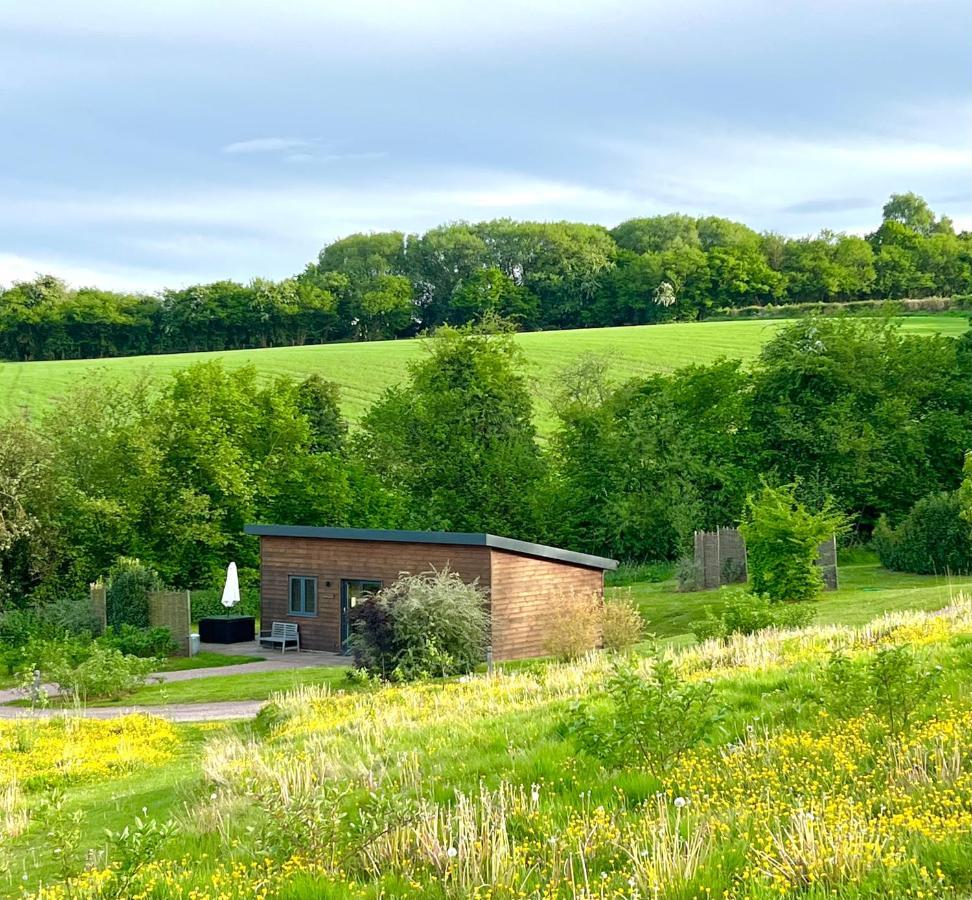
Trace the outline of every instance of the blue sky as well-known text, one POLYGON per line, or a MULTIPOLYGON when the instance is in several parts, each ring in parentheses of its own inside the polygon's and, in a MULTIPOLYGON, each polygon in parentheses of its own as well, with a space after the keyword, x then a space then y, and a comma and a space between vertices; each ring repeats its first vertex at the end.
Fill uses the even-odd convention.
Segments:
POLYGON ((414 232, 445 221, 498 217, 581 220, 613 225, 628 217, 672 211, 723 215, 795 236, 828 227, 862 232, 872 228, 889 193, 914 189, 963 227, 972 228, 972 3, 966 0, 825 0, 632 2, 559 0, 279 2, 180 0, 2 0, 0 21, 0 285, 44 270, 76 283, 149 290, 218 278, 283 277, 302 269, 325 242, 355 231, 400 228, 414 232))

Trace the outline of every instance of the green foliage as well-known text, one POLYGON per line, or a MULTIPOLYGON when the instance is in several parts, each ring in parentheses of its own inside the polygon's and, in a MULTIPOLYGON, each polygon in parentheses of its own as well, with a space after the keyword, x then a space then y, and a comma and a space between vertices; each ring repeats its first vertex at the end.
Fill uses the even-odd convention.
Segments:
POLYGON ((172 638, 170 630, 164 627, 138 628, 126 623, 116 627, 110 627, 98 640, 99 645, 115 649, 126 655, 145 658, 160 659, 170 656, 178 650, 178 646, 172 638))
POLYGON ((537 531, 533 501, 544 471, 532 420, 532 401, 522 370, 520 352, 504 325, 488 320, 482 326, 440 329, 428 343, 428 359, 410 366, 408 383, 388 391, 363 420, 358 449, 363 459, 387 484, 400 490, 407 506, 409 520, 414 527, 452 531, 486 531, 529 538, 537 531))
POLYGON ((416 575, 403 575, 393 584, 356 605, 351 612, 351 633, 348 644, 357 666, 383 678, 401 681, 468 673, 484 658, 489 631, 486 594, 476 584, 465 584, 457 573, 445 569, 416 575))
POLYGON ((814 599, 822 590, 823 579, 817 561, 820 543, 833 535, 842 533, 848 529, 847 519, 827 501, 819 511, 813 512, 796 499, 797 484, 775 487, 764 484, 761 490, 747 499, 745 517, 739 528, 747 544, 748 566, 753 594, 765 595, 772 601, 802 601, 814 599))
POLYGON ((157 667, 159 660, 152 658, 143 658, 125 655, 119 650, 96 643, 91 646, 89 655, 77 665, 68 655, 46 659, 39 667, 43 681, 50 681, 56 684, 61 695, 66 698, 75 698, 83 703, 95 699, 117 699, 134 691, 145 684, 147 675, 157 667))
POLYGON ((605 572, 605 586, 610 587, 621 587, 639 583, 656 583, 665 581, 672 577, 674 566, 670 561, 645 562, 644 563, 622 562, 616 569, 605 572))
POLYGON ((106 585, 106 601, 107 619, 110 626, 117 627, 127 625, 146 629, 149 625, 148 593, 161 589, 161 581, 157 572, 138 559, 132 558, 120 557, 111 568, 108 573, 106 585))
MULTIPOLYGON (((221 602, 222 594, 222 586, 213 588, 193 589, 190 593, 190 611, 191 621, 196 622, 203 617, 220 616, 227 614, 221 602)), ((241 599, 239 604, 235 609, 239 615, 260 616, 260 596, 258 584, 245 584, 246 577, 242 572, 240 589, 241 599)))
POLYGON ((967 293, 972 274, 969 232, 956 234, 948 217, 937 217, 923 198, 910 194, 894 194, 884 207, 882 224, 866 239, 825 229, 813 237, 791 239, 757 232, 743 224, 719 217, 676 214, 628 220, 611 230, 583 223, 496 221, 447 224, 409 237, 400 231, 349 235, 326 246, 301 274, 275 282, 257 278, 246 284, 227 280, 164 291, 158 296, 109 292, 93 288, 72 289, 53 276, 42 275, 0 291, 0 358, 19 360, 60 359, 296 345, 336 340, 377 340, 409 335, 446 324, 461 325, 495 312, 527 328, 575 328, 703 318, 712 306, 728 309, 771 303, 913 298, 967 293))
POLYGON ((959 509, 961 517, 969 527, 971 535, 972 533, 972 452, 966 452, 963 468, 963 479, 959 488, 958 497, 959 509))
POLYGON ((924 574, 964 574, 972 572, 972 528, 963 515, 961 492, 940 492, 920 499, 904 519, 895 527, 891 527, 886 517, 882 517, 874 531, 872 543, 883 565, 891 570, 924 574))
POLYGON ((870 710, 882 719, 891 737, 898 738, 909 730, 919 710, 928 705, 937 692, 942 676, 941 668, 929 664, 908 645, 883 647, 861 660, 853 660, 840 650, 832 655, 825 670, 823 680, 824 699, 827 709, 843 717, 858 715, 870 710))
POLYGON ((705 682, 687 682, 679 677, 671 660, 657 651, 651 658, 650 671, 645 675, 633 661, 623 658, 613 660, 610 672, 593 700, 579 703, 573 709, 567 727, 581 749, 615 768, 643 766, 656 778, 662 779, 686 752, 698 743, 715 721, 716 711, 712 695, 712 685, 705 682))
POLYGON ((717 615, 707 606, 705 617, 694 625, 693 632, 699 642, 711 639, 724 640, 734 634, 749 635, 770 627, 786 629, 804 627, 810 624, 814 616, 814 608, 806 603, 774 603, 764 596, 747 591, 732 591, 717 615))

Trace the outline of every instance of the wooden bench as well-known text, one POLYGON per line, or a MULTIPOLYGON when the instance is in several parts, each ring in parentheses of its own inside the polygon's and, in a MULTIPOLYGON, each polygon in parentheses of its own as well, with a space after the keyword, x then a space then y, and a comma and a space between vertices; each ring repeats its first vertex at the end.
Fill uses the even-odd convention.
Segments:
POLYGON ((300 641, 298 624, 287 622, 273 622, 270 632, 261 631, 258 641, 261 646, 268 644, 275 645, 279 644, 282 655, 290 644, 295 646, 298 653, 300 651, 300 641))

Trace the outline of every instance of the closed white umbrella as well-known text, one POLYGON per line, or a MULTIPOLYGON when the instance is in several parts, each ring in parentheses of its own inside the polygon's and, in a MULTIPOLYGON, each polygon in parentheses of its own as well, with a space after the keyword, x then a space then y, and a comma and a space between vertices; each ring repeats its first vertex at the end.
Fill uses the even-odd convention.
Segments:
POLYGON ((226 580, 222 594, 221 603, 225 608, 230 609, 237 605, 240 601, 240 596, 238 574, 235 562, 230 562, 228 566, 226 580))

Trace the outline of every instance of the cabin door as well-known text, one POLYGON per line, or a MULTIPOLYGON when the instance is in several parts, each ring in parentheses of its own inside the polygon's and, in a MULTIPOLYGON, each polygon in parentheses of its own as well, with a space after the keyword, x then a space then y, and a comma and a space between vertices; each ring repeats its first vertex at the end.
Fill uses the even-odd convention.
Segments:
POLYGON ((341 613, 340 617, 341 639, 341 646, 342 652, 346 652, 348 639, 350 632, 350 613, 359 600, 380 590, 382 586, 382 582, 378 580, 358 579, 346 579, 341 581, 341 613))

